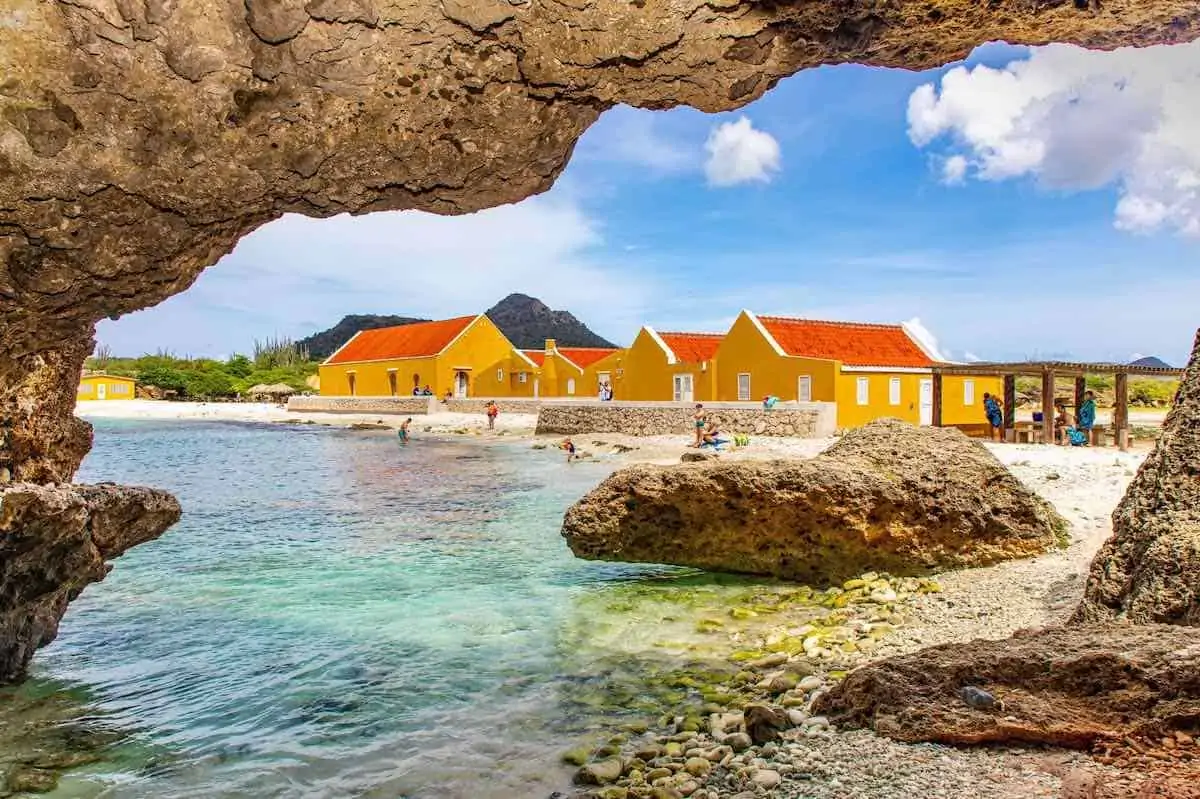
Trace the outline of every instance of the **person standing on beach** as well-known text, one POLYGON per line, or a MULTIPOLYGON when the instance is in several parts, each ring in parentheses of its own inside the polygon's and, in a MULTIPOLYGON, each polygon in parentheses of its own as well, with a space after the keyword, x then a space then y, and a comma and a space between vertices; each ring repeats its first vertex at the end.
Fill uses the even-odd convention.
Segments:
POLYGON ((1001 403, 999 399, 989 393, 984 393, 983 398, 983 402, 986 418, 989 425, 989 438, 997 441, 1000 437, 999 433, 1003 423, 1003 411, 1001 403))
POLYGON ((486 412, 488 423, 488 430, 495 430, 495 424, 499 411, 497 404, 493 401, 488 401, 486 408, 486 412))
POLYGON ((696 403, 693 419, 695 436, 695 440, 692 446, 698 448, 703 444, 703 435, 706 425, 706 415, 702 404, 696 403))
POLYGON ((1077 410, 1077 429, 1081 431, 1090 440, 1091 436, 1091 432, 1095 424, 1096 412, 1095 396, 1093 391, 1088 390, 1084 394, 1084 399, 1077 410))

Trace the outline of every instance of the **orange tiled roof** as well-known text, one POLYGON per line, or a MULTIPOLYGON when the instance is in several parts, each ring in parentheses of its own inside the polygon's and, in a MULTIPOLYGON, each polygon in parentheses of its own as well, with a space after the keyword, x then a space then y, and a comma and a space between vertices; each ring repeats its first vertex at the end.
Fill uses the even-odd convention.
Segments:
POLYGON ((723 334, 707 333, 660 332, 659 336, 681 362, 702 362, 712 360, 723 338, 723 334))
POLYGON ((435 356, 442 351, 478 317, 474 315, 445 320, 417 323, 362 331, 340 350, 328 359, 328 364, 341 364, 358 362, 435 356))
POLYGON ((618 351, 616 348, 558 348, 558 352, 565 358, 582 369, 584 369, 618 351))
POLYGON ((540 368, 544 366, 545 355, 544 350, 521 350, 522 354, 529 358, 532 361, 540 368))
POLYGON ((820 321, 780 317, 760 316, 759 320, 787 355, 840 361, 848 366, 930 367, 935 363, 912 339, 901 325, 891 325, 820 321))

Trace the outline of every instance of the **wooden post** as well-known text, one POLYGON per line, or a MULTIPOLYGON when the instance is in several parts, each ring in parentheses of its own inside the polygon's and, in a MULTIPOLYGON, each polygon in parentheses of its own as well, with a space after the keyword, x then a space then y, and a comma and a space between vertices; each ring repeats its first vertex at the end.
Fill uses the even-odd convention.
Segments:
POLYGON ((1078 422, 1078 413, 1080 408, 1084 401, 1084 395, 1086 391, 1086 379, 1083 375, 1075 378, 1074 391, 1074 405, 1076 420, 1078 422))
POLYGON ((1016 375, 1005 375, 1003 379, 1003 437, 1005 441, 1015 441, 1016 399, 1016 375))
POLYGON ((939 372, 935 371, 932 378, 932 390, 933 394, 932 401, 932 426, 937 427, 942 427, 943 386, 943 375, 939 372))
POLYGON ((1118 373, 1115 377, 1115 405, 1113 415, 1114 441, 1121 450, 1127 450, 1129 446, 1128 415, 1128 375, 1124 373, 1118 373))
POLYGON ((1055 373, 1047 368, 1043 369, 1042 382, 1043 443, 1054 444, 1055 440, 1054 422, 1055 416, 1055 373))

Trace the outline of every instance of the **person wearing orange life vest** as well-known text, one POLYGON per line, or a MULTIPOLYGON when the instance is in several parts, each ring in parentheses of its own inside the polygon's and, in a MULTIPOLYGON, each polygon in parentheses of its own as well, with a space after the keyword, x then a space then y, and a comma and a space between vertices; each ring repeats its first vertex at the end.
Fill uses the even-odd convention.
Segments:
POLYGON ((488 421, 488 430, 495 430, 495 424, 499 411, 497 404, 493 401, 489 400, 486 406, 486 413, 488 421))

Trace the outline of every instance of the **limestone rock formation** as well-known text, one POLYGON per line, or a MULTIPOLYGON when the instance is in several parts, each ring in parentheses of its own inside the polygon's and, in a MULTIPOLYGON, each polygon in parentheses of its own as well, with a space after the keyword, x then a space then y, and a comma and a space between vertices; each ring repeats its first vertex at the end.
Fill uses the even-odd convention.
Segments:
POLYGON ((21 677, 36 649, 53 640, 67 606, 88 584, 103 580, 110 568, 108 561, 135 545, 156 538, 179 519, 180 504, 169 494, 151 489, 107 485, 77 486, 13 483, 0 488, 0 683, 21 677))
POLYGON ((1156 622, 1200 626, 1200 332, 1175 401, 1153 452, 1147 457, 1113 515, 1113 534, 1093 561, 1083 600, 1074 617, 1077 622, 1120 620, 1142 623, 1156 622))
POLYGON ((1200 717, 1200 639, 1193 631, 1170 625, 1069 626, 1018 633, 1009 639, 940 646, 862 667, 850 673, 841 684, 818 699, 815 710, 841 725, 871 728, 896 740, 966 744, 1017 741, 1084 749, 1099 740, 1121 740, 1128 736, 1160 738, 1174 729, 1186 729, 1200 717), (1003 706, 991 710, 971 708, 963 701, 959 690, 966 685, 979 686, 999 699, 1003 706))
POLYGON ((1042 553, 1059 542, 1067 524, 1050 505, 1019 482, 985 447, 954 429, 918 428, 896 420, 881 420, 851 432, 822 454, 808 461, 690 463, 668 466, 633 466, 617 471, 567 512, 562 531, 574 553, 583 558, 686 565, 713 570, 767 575, 813 583, 840 582, 869 570, 912 575, 942 568, 980 565, 1042 553))

